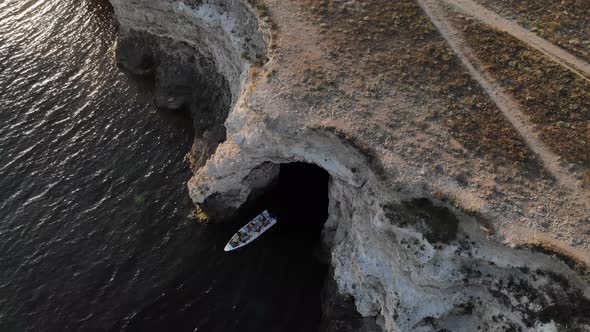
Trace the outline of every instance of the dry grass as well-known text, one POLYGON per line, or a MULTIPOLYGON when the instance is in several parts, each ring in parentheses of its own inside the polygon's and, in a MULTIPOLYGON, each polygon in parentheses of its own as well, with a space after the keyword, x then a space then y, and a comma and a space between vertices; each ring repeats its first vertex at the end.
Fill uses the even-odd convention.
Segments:
POLYGON ((515 17, 518 22, 528 29, 582 58, 590 61, 590 1, 586 0, 513 0, 509 1, 487 0, 478 0, 483 4, 501 13, 507 17, 515 17))
POLYGON ((373 98, 379 98, 385 91, 400 90, 413 97, 419 102, 428 99, 440 107, 432 110, 431 119, 442 119, 452 136, 472 152, 485 157, 493 164, 529 164, 534 158, 509 123, 462 66, 458 59, 439 34, 431 22, 414 1, 405 0, 370 1, 365 3, 347 6, 326 0, 303 0, 303 5, 312 13, 312 20, 324 30, 325 38, 331 41, 333 59, 349 70, 350 76, 341 80, 373 98))
POLYGON ((268 17, 270 15, 270 11, 268 7, 263 1, 258 0, 256 1, 255 2, 255 6, 257 13, 259 17, 264 18, 268 17))
POLYGON ((523 110, 536 125, 544 142, 556 153, 568 161, 583 167, 590 167, 590 84, 576 75, 557 64, 552 62, 539 52, 531 49, 518 40, 505 33, 494 30, 468 18, 457 16, 454 21, 466 31, 465 38, 477 55, 486 65, 489 72, 507 89, 511 92, 521 105, 523 110))

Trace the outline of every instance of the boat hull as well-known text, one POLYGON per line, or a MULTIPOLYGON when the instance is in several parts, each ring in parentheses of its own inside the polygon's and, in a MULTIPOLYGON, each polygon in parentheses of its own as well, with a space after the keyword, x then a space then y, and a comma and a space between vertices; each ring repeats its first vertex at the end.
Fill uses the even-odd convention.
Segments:
POLYGON ((273 226, 276 222, 276 218, 272 217, 269 212, 265 210, 233 235, 226 245, 224 249, 226 252, 235 250, 243 247, 247 245, 253 241, 273 226))

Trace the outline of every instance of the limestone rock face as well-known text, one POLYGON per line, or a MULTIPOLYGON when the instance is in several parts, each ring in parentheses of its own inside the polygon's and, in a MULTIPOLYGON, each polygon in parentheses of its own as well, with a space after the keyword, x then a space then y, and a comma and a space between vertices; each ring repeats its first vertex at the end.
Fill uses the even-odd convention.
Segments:
MULTIPOLYGON (((254 59, 259 55, 263 55, 264 49, 264 43, 258 30, 257 19, 249 5, 240 0, 228 1, 204 1, 198 0, 180 1, 150 0, 137 2, 133 1, 112 0, 115 12, 123 37, 131 32, 146 32, 153 36, 164 38, 189 45, 208 59, 214 59, 217 71, 223 75, 231 85, 231 91, 234 98, 238 96, 249 65, 246 59, 254 59)), ((167 50, 171 53, 175 52, 174 46, 167 50)))
POLYGON ((157 104, 167 109, 190 108, 197 134, 192 153, 195 174, 188 184, 191 198, 216 220, 222 220, 277 179, 280 164, 299 161, 317 165, 329 172, 329 214, 322 236, 330 256, 339 293, 353 298, 357 312, 387 331, 499 331, 510 330, 557 331, 567 327, 590 331, 590 273, 586 267, 590 259, 590 202, 583 176, 586 165, 560 163, 541 136, 528 129, 525 116, 511 117, 519 109, 510 108, 492 92, 518 93, 503 87, 479 67, 454 34, 448 34, 444 11, 428 1, 293 1, 201 0, 156 0, 134 1, 112 0, 122 33, 118 56, 122 65, 138 75, 155 75, 157 104))

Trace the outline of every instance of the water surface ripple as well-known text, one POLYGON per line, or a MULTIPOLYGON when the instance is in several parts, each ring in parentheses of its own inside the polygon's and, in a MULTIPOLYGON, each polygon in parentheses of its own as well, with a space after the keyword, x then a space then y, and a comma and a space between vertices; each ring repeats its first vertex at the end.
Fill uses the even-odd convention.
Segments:
POLYGON ((112 59, 116 34, 107 1, 75 0, 4 0, 0 5, 0 331, 97 331, 120 330, 233 331, 309 331, 314 329, 319 318, 317 297, 323 271, 297 245, 296 237, 283 235, 263 239, 249 250, 233 255, 224 255, 222 248, 237 224, 203 228, 187 218, 191 208, 185 184, 191 174, 183 161, 192 141, 191 120, 180 117, 167 116, 154 109, 149 93, 120 72, 112 59))

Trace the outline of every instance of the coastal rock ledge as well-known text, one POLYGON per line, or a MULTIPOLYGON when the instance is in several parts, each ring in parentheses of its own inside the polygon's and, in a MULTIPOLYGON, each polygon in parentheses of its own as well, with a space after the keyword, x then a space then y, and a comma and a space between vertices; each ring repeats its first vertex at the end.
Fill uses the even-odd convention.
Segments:
MULTIPOLYGON (((574 47, 590 45, 587 35, 570 36, 579 43, 561 42, 562 36, 537 26, 536 11, 529 15, 483 1, 377 0, 111 0, 119 26, 118 61, 127 71, 154 79, 157 105, 168 110, 188 109, 195 124, 195 143, 190 153, 194 174, 188 185, 192 200, 214 221, 222 221, 271 185, 280 172, 280 164, 302 162, 316 165, 329 173, 329 215, 321 235, 332 264, 336 293, 353 299, 357 312, 384 331, 590 331, 590 77, 587 53, 574 47)), ((341 324, 322 324, 328 330, 346 330, 341 324)), ((556 5, 547 3, 547 12, 562 10, 556 5)), ((368 330, 367 321, 356 330, 368 330)), ((576 24, 586 24, 584 14, 576 24)), ((569 16, 566 25, 576 21, 569 16)))

